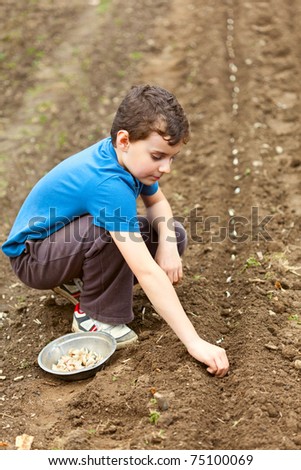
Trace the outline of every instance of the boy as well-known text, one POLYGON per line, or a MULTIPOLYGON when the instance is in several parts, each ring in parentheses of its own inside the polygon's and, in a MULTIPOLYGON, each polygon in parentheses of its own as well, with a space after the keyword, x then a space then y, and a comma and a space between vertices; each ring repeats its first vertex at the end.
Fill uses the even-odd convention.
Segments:
POLYGON ((118 348, 123 347, 137 340, 137 334, 126 325, 133 320, 132 303, 132 291, 135 277, 158 313, 170 326, 192 356, 206 365, 209 373, 222 377, 227 373, 229 366, 225 350, 207 342, 199 337, 181 305, 173 286, 182 279, 181 255, 186 247, 186 232, 179 223, 173 221, 171 208, 157 183, 163 175, 170 172, 171 163, 189 138, 189 124, 182 108, 174 96, 158 86, 133 86, 118 108, 111 130, 111 136, 64 160, 38 182, 25 200, 2 250, 10 259, 13 270, 22 282, 31 287, 39 289, 52 289, 70 299, 75 305, 72 327, 72 331, 106 331, 116 338, 118 348), (146 209, 146 218, 137 217, 136 199, 140 194, 146 209))

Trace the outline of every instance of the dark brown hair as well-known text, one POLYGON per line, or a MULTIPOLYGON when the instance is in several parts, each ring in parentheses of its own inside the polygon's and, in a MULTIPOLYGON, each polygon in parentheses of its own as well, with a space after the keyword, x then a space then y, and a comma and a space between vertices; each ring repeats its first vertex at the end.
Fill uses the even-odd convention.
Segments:
POLYGON ((183 109, 173 94, 162 88, 157 86, 143 85, 138 85, 131 88, 119 106, 112 124, 111 132, 112 142, 115 147, 118 130, 127 130, 129 134, 129 138, 130 142, 146 139, 152 132, 156 132, 163 137, 167 139, 170 145, 175 145, 180 142, 187 143, 189 139, 189 124, 183 109))

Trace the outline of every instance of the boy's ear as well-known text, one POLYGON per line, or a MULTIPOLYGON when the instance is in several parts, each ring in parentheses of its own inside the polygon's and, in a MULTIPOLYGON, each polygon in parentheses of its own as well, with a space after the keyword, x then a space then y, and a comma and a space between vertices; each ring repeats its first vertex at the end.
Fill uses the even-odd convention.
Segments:
POLYGON ((124 130, 119 130, 117 134, 116 143, 118 148, 123 151, 127 151, 129 146, 129 135, 128 131, 124 130))

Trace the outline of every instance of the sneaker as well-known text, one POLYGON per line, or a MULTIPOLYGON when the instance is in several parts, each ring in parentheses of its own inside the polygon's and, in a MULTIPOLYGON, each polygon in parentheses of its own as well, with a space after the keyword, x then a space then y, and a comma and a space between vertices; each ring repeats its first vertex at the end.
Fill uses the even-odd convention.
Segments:
POLYGON ((130 329, 127 325, 123 324, 116 325, 112 325, 95 320, 89 317, 80 307, 78 302, 74 310, 72 329, 73 332, 78 332, 82 331, 87 332, 103 331, 109 334, 115 338, 117 345, 116 349, 122 348, 138 340, 138 337, 134 331, 130 329))
POLYGON ((81 279, 77 278, 75 278, 68 284, 64 284, 60 286, 54 287, 52 290, 57 294, 63 297, 68 300, 75 305, 77 305, 79 301, 79 299, 82 289, 82 283, 81 279))

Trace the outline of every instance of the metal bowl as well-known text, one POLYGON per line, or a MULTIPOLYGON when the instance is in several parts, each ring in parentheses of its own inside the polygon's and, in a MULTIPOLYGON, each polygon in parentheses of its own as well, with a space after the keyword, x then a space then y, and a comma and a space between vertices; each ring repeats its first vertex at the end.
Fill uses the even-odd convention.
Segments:
POLYGON ((45 346, 38 355, 38 363, 41 368, 53 376, 68 381, 72 381, 85 379, 94 376, 97 372, 103 368, 116 349, 116 341, 110 334, 103 332, 82 332, 67 334, 56 339, 45 346), (62 355, 68 354, 69 350, 73 348, 80 349, 84 347, 96 353, 101 356, 101 360, 96 363, 92 366, 75 371, 65 372, 56 371, 52 370, 52 366, 57 363, 62 355))

